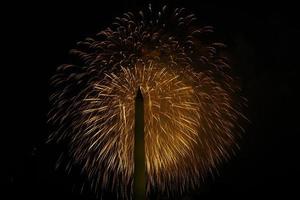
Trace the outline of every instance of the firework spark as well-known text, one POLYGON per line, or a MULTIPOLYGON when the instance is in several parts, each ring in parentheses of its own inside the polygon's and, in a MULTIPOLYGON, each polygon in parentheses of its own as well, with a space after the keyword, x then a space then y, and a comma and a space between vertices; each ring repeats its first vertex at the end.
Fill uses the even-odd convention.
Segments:
POLYGON ((136 15, 130 12, 126 13, 121 17, 116 19, 112 26, 102 31, 94 37, 78 43, 78 48, 71 52, 79 57, 80 64, 61 65, 51 82, 54 87, 54 91, 50 98, 52 106, 49 116, 49 122, 56 128, 48 140, 58 142, 67 142, 69 147, 68 153, 73 158, 68 165, 79 164, 96 191, 103 189, 110 189, 117 192, 123 199, 132 197, 133 168, 135 99, 137 88, 140 87, 143 93, 145 110, 145 156, 146 160, 147 196, 154 189, 162 193, 171 194, 175 191, 183 192, 189 189, 199 187, 199 179, 204 179, 207 174, 213 172, 221 161, 228 159, 237 145, 236 141, 240 130, 239 120, 244 116, 240 113, 242 98, 238 96, 239 88, 230 72, 230 67, 219 51, 224 45, 220 43, 208 42, 204 39, 208 33, 213 31, 211 27, 199 27, 192 25, 196 18, 184 9, 177 9, 169 12, 165 6, 157 13, 152 12, 151 5, 147 10, 136 15))

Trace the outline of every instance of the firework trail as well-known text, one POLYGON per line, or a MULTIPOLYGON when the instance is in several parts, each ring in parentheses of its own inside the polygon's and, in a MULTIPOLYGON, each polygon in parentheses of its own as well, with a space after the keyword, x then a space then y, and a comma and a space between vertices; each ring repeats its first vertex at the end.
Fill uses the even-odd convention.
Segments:
POLYGON ((212 31, 212 27, 198 27, 192 23, 197 20, 194 15, 189 13, 184 9, 176 9, 170 12, 165 6, 158 12, 153 12, 151 6, 146 10, 135 14, 130 12, 126 13, 121 17, 117 17, 112 25, 99 33, 93 38, 87 38, 83 41, 78 43, 78 48, 70 51, 77 59, 77 64, 62 65, 57 70, 57 74, 50 80, 54 90, 50 98, 52 108, 49 114, 49 121, 54 129, 48 141, 68 144, 68 153, 72 158, 67 166, 80 165, 83 173, 87 176, 94 191, 111 190, 116 192, 120 198, 131 198, 134 167, 133 159, 134 145, 134 113, 136 90, 140 87, 143 95, 145 108, 145 156, 146 160, 147 196, 154 190, 166 194, 180 193, 198 187, 200 180, 204 179, 206 175, 213 172, 221 161, 228 159, 237 145, 236 141, 239 133, 242 129, 239 122, 243 116, 240 112, 243 99, 238 95, 239 89, 228 65, 220 50, 225 45, 207 41, 207 35, 212 31))

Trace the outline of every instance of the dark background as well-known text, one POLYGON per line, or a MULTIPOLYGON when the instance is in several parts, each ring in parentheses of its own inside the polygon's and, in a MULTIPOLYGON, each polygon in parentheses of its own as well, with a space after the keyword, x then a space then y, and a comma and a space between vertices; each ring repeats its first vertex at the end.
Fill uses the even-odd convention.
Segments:
MULTIPOLYGON (((275 195, 280 194, 289 195, 296 194, 299 186, 298 169, 298 153, 300 128, 299 127, 299 45, 300 29, 299 16, 296 5, 271 4, 267 5, 238 5, 202 4, 198 1, 179 0, 168 2, 171 7, 185 7, 196 14, 200 24, 214 26, 219 39, 227 44, 233 55, 233 71, 240 77, 244 95, 249 100, 247 114, 251 123, 245 126, 246 131, 240 143, 241 149, 229 163, 225 163, 214 178, 209 178, 203 188, 185 195, 185 199, 199 199, 215 196, 244 198, 249 195, 275 195)), ((86 191, 80 194, 80 178, 75 174, 68 175, 62 170, 54 170, 55 162, 60 150, 44 143, 48 134, 46 122, 46 114, 49 108, 48 100, 49 90, 49 79, 54 73, 57 66, 68 61, 68 50, 74 47, 76 42, 94 34, 109 25, 115 17, 127 11, 140 9, 146 6, 148 1, 119 1, 113 0, 101 1, 97 3, 88 2, 80 3, 64 3, 14 4, 9 6, 9 10, 4 19, 6 27, 2 30, 9 36, 2 38, 2 43, 6 43, 4 61, 2 65, 3 97, 4 123, 1 131, 4 163, 3 175, 5 195, 3 199, 13 199, 19 197, 28 197, 32 199, 93 199, 93 195, 86 191)))

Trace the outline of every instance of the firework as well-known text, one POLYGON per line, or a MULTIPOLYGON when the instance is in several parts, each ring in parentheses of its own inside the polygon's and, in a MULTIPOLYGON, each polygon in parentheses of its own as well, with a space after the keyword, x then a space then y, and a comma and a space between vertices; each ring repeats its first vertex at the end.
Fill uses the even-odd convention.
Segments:
POLYGON ((203 179, 215 170, 220 162, 228 159, 237 145, 238 134, 242 129, 239 124, 239 120, 244 117, 240 112, 243 99, 238 95, 239 88, 230 72, 230 67, 220 51, 224 44, 211 42, 206 40, 208 33, 212 32, 212 27, 198 27, 192 23, 197 20, 194 15, 189 13, 184 9, 177 9, 169 12, 165 6, 158 12, 154 12, 150 5, 147 10, 141 11, 136 15, 130 12, 126 13, 121 17, 117 17, 112 25, 99 33, 93 38, 87 38, 82 42, 78 42, 78 48, 70 51, 73 55, 77 56, 78 63, 60 66, 51 81, 54 91, 50 98, 52 106, 49 116, 49 121, 55 128, 48 141, 61 142, 66 142, 69 148, 68 153, 72 158, 67 166, 80 165, 84 174, 89 178, 92 188, 96 191, 108 189, 114 191, 123 198, 128 198, 132 196, 134 164, 134 135, 135 103, 136 91, 140 87, 144 98, 146 179, 146 188, 147 196, 154 190, 166 194, 181 193, 189 189, 197 188, 203 179))

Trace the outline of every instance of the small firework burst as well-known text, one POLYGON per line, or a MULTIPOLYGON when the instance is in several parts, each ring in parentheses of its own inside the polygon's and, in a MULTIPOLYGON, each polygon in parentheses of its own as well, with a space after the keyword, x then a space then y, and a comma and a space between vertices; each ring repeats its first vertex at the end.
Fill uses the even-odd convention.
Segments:
POLYGON ((166 5, 158 12, 153 12, 151 6, 146 10, 141 11, 136 15, 130 12, 126 13, 121 17, 117 17, 113 24, 95 36, 78 43, 78 48, 70 51, 80 59, 79 65, 72 64, 60 66, 51 81, 54 91, 50 98, 52 108, 49 115, 49 123, 56 128, 48 139, 58 143, 67 141, 69 150, 68 154, 73 158, 68 165, 79 164, 86 175, 95 191, 108 190, 116 191, 121 198, 130 198, 132 194, 133 175, 134 129, 134 106, 137 87, 141 88, 144 97, 145 117, 145 150, 147 186, 146 190, 148 196, 154 188, 160 193, 171 194, 175 191, 183 192, 198 187, 201 180, 215 169, 221 161, 228 159, 237 145, 236 141, 241 128, 238 120, 244 117, 240 112, 243 99, 238 95, 239 89, 234 78, 230 73, 230 67, 227 63, 225 58, 220 55, 219 50, 224 44, 205 41, 205 36, 212 31, 212 27, 198 27, 192 23, 197 20, 194 15, 189 13, 184 9, 167 10, 166 5))

